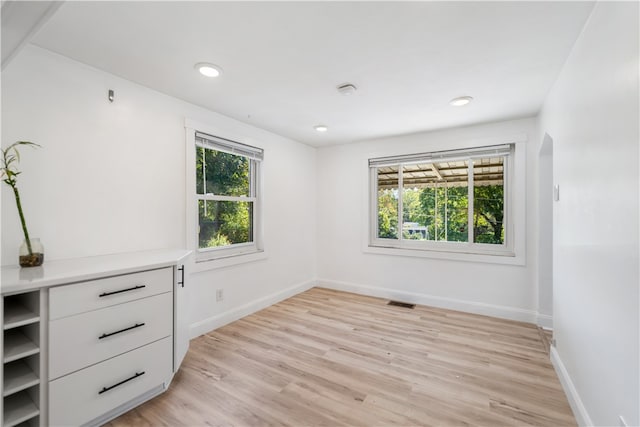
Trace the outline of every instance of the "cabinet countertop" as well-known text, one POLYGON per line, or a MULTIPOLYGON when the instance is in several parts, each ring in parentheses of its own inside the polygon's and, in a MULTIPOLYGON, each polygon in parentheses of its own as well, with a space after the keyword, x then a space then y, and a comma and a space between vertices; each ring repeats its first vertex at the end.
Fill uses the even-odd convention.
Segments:
POLYGON ((158 250, 124 253, 69 259, 46 261, 39 267, 22 268, 18 266, 1 266, 1 295, 15 294, 63 284, 67 284, 140 271, 170 266, 176 264, 191 254, 191 250, 181 249, 158 250))

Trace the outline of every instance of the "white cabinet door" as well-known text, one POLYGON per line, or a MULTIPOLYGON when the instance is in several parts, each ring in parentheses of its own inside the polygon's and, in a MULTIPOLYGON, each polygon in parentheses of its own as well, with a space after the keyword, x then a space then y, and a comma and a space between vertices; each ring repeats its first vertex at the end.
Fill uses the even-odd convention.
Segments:
POLYGON ((186 270, 188 264, 186 258, 179 261, 175 271, 174 310, 174 372, 177 372, 188 350, 189 346, 190 335, 188 313, 188 302, 187 295, 189 283, 187 283, 188 273, 186 270))

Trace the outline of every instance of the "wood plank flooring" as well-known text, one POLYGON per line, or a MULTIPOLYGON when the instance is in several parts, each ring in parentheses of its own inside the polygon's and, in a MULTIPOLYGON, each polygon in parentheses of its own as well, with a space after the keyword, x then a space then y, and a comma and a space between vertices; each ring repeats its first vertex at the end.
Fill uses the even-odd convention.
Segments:
POLYGON ((386 305, 386 300, 319 288, 315 288, 193 340, 183 365, 167 392, 111 422, 110 426, 150 425, 189 426, 251 426, 274 425, 303 426, 367 426, 412 425, 463 426, 469 425, 500 426, 540 425, 549 426, 577 425, 552 366, 538 328, 533 325, 423 306, 410 309, 386 305))

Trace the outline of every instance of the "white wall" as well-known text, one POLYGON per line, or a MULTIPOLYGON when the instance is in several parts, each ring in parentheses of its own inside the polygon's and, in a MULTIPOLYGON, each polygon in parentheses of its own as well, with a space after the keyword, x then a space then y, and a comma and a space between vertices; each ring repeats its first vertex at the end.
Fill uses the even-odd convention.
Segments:
POLYGON ((560 187, 560 201, 554 204, 554 306, 554 334, 557 344, 553 357, 580 424, 619 425, 618 415, 622 415, 629 426, 640 424, 639 364, 639 229, 638 225, 639 95, 639 35, 637 2, 603 2, 596 5, 541 112, 540 129, 553 139, 554 179, 560 187))
MULTIPOLYGON (((2 141, 5 146, 17 140, 31 140, 44 146, 37 150, 23 149, 19 181, 27 222, 31 235, 42 239, 48 260, 159 248, 184 247, 186 238, 185 221, 185 117, 258 141, 265 150, 264 175, 264 215, 266 260, 194 274, 189 279, 191 321, 199 325, 198 332, 216 325, 210 319, 229 320, 224 314, 247 305, 253 309, 311 284, 315 274, 315 149, 228 118, 86 66, 30 45, 2 73, 2 141), (215 304, 216 288, 224 289, 225 301, 215 304), (115 90, 115 103, 107 102, 107 89, 115 90)), ((15 264, 22 236, 14 200, 9 188, 2 184, 2 265, 15 264)))
POLYGON ((537 151, 536 143, 537 133, 534 118, 511 121, 368 141, 359 143, 321 148, 318 153, 318 281, 320 285, 433 305, 449 307, 522 320, 536 322, 537 295, 533 272, 536 268, 535 221, 530 220, 528 213, 535 212, 536 199, 527 195, 534 194, 537 151), (396 151, 396 154, 450 149, 476 141, 499 139, 519 134, 527 135, 531 143, 524 144, 527 151, 526 180, 526 265, 522 266, 373 254, 363 252, 363 243, 366 233, 361 225, 367 216, 367 184, 366 159, 373 153, 396 151))

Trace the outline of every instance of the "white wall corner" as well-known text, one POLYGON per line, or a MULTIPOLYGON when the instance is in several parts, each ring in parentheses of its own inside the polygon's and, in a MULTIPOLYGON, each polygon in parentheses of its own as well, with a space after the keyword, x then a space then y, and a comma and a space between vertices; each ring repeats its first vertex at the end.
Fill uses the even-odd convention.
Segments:
POLYGON ((192 339, 256 312, 298 294, 310 289, 317 285, 314 279, 297 284, 274 293, 251 301, 243 305, 197 322, 190 325, 190 339, 192 339))
POLYGON ((570 404, 574 415, 579 426, 592 426, 594 425, 572 381, 570 376, 555 347, 551 345, 550 354, 550 358, 553 365, 570 404))
POLYGON ((489 304, 478 302, 440 297, 426 294, 409 292, 387 288, 379 287, 325 279, 318 279, 316 286, 321 287, 381 298, 385 298, 423 305, 460 311, 476 314, 506 319, 531 323, 535 324, 537 320, 537 314, 535 311, 512 307, 489 304))

